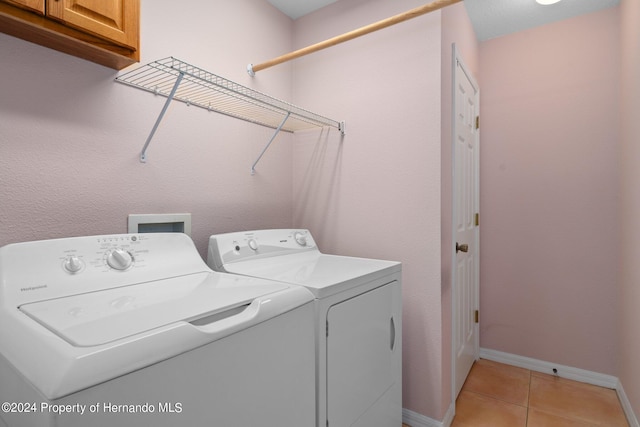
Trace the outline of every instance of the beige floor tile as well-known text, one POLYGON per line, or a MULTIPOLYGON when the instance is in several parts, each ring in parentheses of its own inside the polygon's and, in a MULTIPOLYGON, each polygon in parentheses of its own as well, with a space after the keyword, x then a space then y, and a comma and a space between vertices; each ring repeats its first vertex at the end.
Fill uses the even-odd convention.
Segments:
POLYGON ((533 373, 531 379, 531 388, 529 402, 529 407, 567 419, 588 423, 599 426, 616 427, 628 427, 626 419, 614 390, 604 388, 538 373, 533 373))
POLYGON ((470 391, 522 406, 526 406, 528 401, 530 374, 529 370, 481 359, 475 362, 469 375, 463 387, 463 390, 470 391))
POLYGON ((596 425, 566 418, 551 414, 532 408, 530 408, 528 414, 527 427, 596 427, 596 425))
POLYGON ((527 408, 463 390, 458 397, 456 404, 456 414, 451 427, 526 427, 527 408))

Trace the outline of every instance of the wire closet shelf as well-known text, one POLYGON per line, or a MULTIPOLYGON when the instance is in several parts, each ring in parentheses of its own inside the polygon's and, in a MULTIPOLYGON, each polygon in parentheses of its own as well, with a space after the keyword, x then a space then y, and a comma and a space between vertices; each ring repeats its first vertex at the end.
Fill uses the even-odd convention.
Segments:
POLYGON ((141 89, 167 98, 166 103, 149 137, 141 155, 141 162, 146 160, 146 149, 171 100, 178 101, 277 130, 276 135, 280 130, 290 132, 320 127, 334 127, 344 134, 344 123, 320 115, 254 90, 172 57, 168 57, 150 63, 116 77, 117 82, 141 89))

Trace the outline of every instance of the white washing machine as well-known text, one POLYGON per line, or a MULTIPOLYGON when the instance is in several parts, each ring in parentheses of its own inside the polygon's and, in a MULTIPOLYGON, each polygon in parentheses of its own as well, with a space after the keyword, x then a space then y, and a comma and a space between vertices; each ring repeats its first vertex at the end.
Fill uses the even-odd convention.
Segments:
POLYGON ((9 427, 186 426, 254 427, 274 426, 315 427, 314 344, 313 335, 314 297, 308 290, 282 283, 215 272, 206 266, 188 236, 178 233, 82 237, 13 244, 0 248, 0 403, 0 425, 9 427))
POLYGON ((402 329, 401 264, 397 262, 321 254, 308 230, 259 230, 210 236, 207 264, 215 270, 303 286, 311 291, 316 299, 316 331, 317 427, 400 427, 402 423, 401 370, 402 329))

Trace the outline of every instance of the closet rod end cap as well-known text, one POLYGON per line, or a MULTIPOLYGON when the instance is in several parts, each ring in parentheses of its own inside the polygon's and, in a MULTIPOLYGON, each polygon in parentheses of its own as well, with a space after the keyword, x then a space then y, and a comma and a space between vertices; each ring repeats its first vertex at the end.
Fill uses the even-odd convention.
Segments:
POLYGON ((247 72, 251 77, 255 77, 255 73, 253 69, 253 64, 248 64, 247 67, 247 72))

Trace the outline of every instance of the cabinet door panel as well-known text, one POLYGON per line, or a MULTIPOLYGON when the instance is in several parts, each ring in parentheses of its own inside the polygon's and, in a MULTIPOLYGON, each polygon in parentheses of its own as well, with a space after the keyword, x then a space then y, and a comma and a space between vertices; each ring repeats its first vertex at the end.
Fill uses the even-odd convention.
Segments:
POLYGON ((66 23, 134 50, 138 50, 139 12, 139 0, 47 0, 47 15, 60 20, 66 23))
POLYGON ((38 13, 44 15, 45 11, 45 0, 0 0, 8 3, 13 4, 18 6, 38 13))

